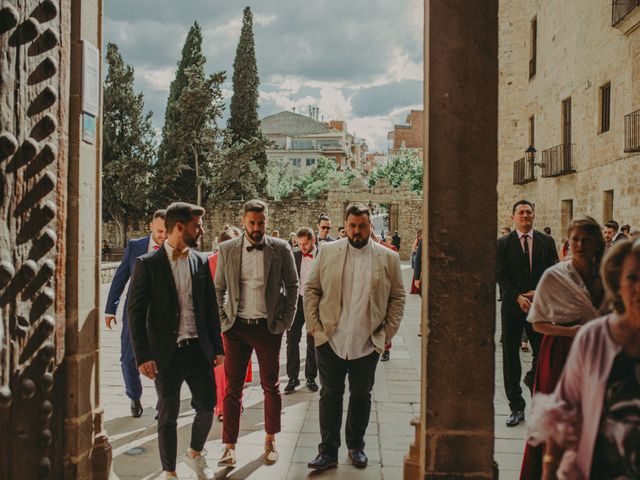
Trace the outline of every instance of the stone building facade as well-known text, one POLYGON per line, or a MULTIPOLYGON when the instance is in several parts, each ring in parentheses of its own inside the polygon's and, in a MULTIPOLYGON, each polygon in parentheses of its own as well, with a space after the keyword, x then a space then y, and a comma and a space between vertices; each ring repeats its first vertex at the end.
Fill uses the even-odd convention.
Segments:
MULTIPOLYGON (((269 218, 268 231, 278 230, 282 238, 288 239, 290 232, 295 232, 299 227, 306 226, 316 229, 317 219, 321 213, 326 213, 332 219, 333 229, 332 235, 337 236, 337 227, 343 224, 344 209, 349 203, 357 201, 367 204, 388 204, 390 209, 389 216, 390 231, 397 230, 402 240, 400 254, 402 259, 410 258, 412 241, 422 222, 422 196, 410 190, 409 185, 404 185, 399 188, 394 188, 384 181, 379 181, 377 187, 369 188, 359 179, 355 179, 349 187, 343 188, 334 183, 324 196, 310 200, 299 192, 294 192, 287 198, 277 201, 269 200, 269 218)), ((228 201, 215 204, 207 208, 206 228, 202 246, 203 251, 213 250, 216 236, 226 224, 240 226, 240 218, 243 201, 228 201)), ((127 239, 148 235, 147 223, 144 219, 132 224, 127 233, 127 239)), ((107 221, 103 226, 103 237, 110 246, 118 245, 116 229, 107 221)))
POLYGON ((499 137, 498 226, 511 225, 510 208, 517 199, 526 198, 536 203, 537 227, 549 226, 558 244, 564 236, 567 224, 575 214, 587 214, 604 223, 611 219, 630 224, 634 230, 640 227, 640 40, 640 8, 635 1, 558 2, 551 0, 510 0, 500 3, 499 78, 499 137), (526 161, 524 152, 531 145, 537 150, 533 162, 526 161))

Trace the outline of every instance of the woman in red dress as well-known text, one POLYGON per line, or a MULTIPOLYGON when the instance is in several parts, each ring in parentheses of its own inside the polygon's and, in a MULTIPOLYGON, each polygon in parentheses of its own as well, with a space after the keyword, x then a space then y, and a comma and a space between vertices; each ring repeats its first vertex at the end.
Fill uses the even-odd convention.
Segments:
MULTIPOLYGON (((527 320, 532 323, 535 331, 544 334, 538 356, 534 382, 533 393, 549 393, 554 390, 564 367, 573 339, 581 326, 588 321, 601 316, 599 309, 604 299, 604 290, 599 274, 600 264, 605 248, 601 227, 593 218, 587 216, 572 220, 568 228, 569 243, 572 255, 568 260, 559 263, 545 271, 539 283, 527 320)), ((520 478, 522 480, 540 479, 542 474, 543 447, 533 447, 527 444, 525 451, 520 478)))
MULTIPOLYGON (((223 364, 214 368, 214 374, 216 386, 216 405, 214 413, 221 422, 223 419, 223 402, 227 384, 223 364)), ((241 231, 236 227, 231 227, 225 224, 225 228, 218 234, 218 244, 237 237, 241 235, 241 231)), ((212 277, 215 282, 215 276, 217 265, 218 253, 217 251, 209 257, 209 264, 212 277)), ((252 382, 252 369, 251 362, 249 361, 245 382, 252 382)), ((224 342, 224 335, 223 337, 223 344, 224 342)))

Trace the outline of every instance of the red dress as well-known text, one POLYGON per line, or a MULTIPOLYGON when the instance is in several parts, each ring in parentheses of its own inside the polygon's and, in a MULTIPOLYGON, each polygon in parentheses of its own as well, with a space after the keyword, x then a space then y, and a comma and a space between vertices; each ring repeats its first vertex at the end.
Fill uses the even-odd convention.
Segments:
MULTIPOLYGON (((536 393, 543 393, 547 394, 553 392, 564 368, 574 337, 564 336, 543 335, 538 356, 532 395, 536 393)), ((539 480, 542 475, 542 468, 543 446, 533 447, 527 443, 521 469, 520 480, 539 480)))
MULTIPOLYGON (((216 404, 214 413, 217 417, 223 414, 223 402, 227 386, 227 381, 224 370, 224 365, 221 365, 214 367, 214 375, 216 387, 216 404)), ((218 255, 218 251, 209 257, 209 264, 212 277, 214 280, 217 265, 218 255)), ((245 383, 252 381, 252 370, 251 361, 249 361, 245 383)), ((223 345, 224 343, 224 335, 223 337, 223 345)))

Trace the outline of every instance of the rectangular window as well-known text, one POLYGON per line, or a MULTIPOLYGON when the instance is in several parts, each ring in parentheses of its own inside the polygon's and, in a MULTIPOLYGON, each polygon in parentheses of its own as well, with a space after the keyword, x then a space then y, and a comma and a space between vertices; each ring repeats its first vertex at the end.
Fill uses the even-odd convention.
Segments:
POLYGON ((306 161, 306 166, 314 166, 315 164, 315 158, 307 158, 306 161))
POLYGON ((562 167, 563 171, 568 171, 572 170, 572 110, 571 99, 570 97, 562 101, 562 142, 563 146, 562 157, 562 167))
POLYGON ((611 84, 609 83, 600 88, 600 129, 599 133, 603 133, 609 131, 610 127, 610 114, 611 92, 611 84))
POLYGON ((535 146, 535 115, 534 117, 533 115, 529 117, 529 145, 531 146, 535 146))
POLYGON ((530 37, 531 45, 530 50, 529 73, 529 80, 536 76, 537 50, 537 18, 534 18, 531 22, 531 32, 530 37))
POLYGON ((292 140, 292 149, 297 150, 311 150, 313 149, 312 142, 311 140, 292 140))
POLYGON ((561 205, 561 231, 565 233, 569 224, 573 218, 573 199, 569 199, 565 200, 562 200, 561 205))
POLYGON ((614 195, 614 190, 608 190, 604 191, 603 204, 603 224, 613 219, 614 195))
POLYGON ((301 166, 301 159, 299 158, 292 158, 290 159, 293 166, 301 166))

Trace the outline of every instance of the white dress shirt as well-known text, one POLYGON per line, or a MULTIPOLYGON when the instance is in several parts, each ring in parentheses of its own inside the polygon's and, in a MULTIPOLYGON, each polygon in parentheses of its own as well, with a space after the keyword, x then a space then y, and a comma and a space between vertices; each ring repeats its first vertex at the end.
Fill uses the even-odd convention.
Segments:
POLYGON ((148 249, 148 253, 157 250, 162 246, 157 243, 156 243, 152 235, 150 237, 148 249))
POLYGON ((338 324, 335 332, 329 341, 333 350, 340 358, 348 360, 357 359, 372 353, 375 349, 371 339, 372 330, 371 326, 370 301, 372 274, 373 250, 370 239, 368 244, 361 249, 357 249, 348 244, 342 279, 342 304, 338 324))
POLYGON ((522 232, 517 229, 516 230, 520 243, 524 253, 524 242, 523 238, 525 234, 526 235, 528 236, 527 240, 528 244, 529 256, 529 260, 530 270, 532 267, 532 263, 533 241, 533 228, 530 232, 526 233, 522 232))
POLYGON ((180 320, 177 341, 180 342, 181 340, 198 337, 193 304, 193 291, 190 264, 188 258, 178 258, 172 261, 172 256, 174 249, 166 240, 164 246, 167 253, 177 291, 180 308, 180 320))
POLYGON ((299 286, 299 295, 303 297, 307 278, 311 272, 312 266, 317 254, 317 248, 314 247, 313 251, 311 252, 312 258, 309 257, 302 254, 300 267, 299 286))
MULTIPOLYGON (((266 281, 264 269, 264 251, 256 248, 249 253, 246 248, 252 245, 243 234, 241 258, 240 285, 240 295, 237 316, 247 319, 267 318, 267 312, 265 296, 266 281)), ((264 246, 264 239, 262 243, 264 246)))

